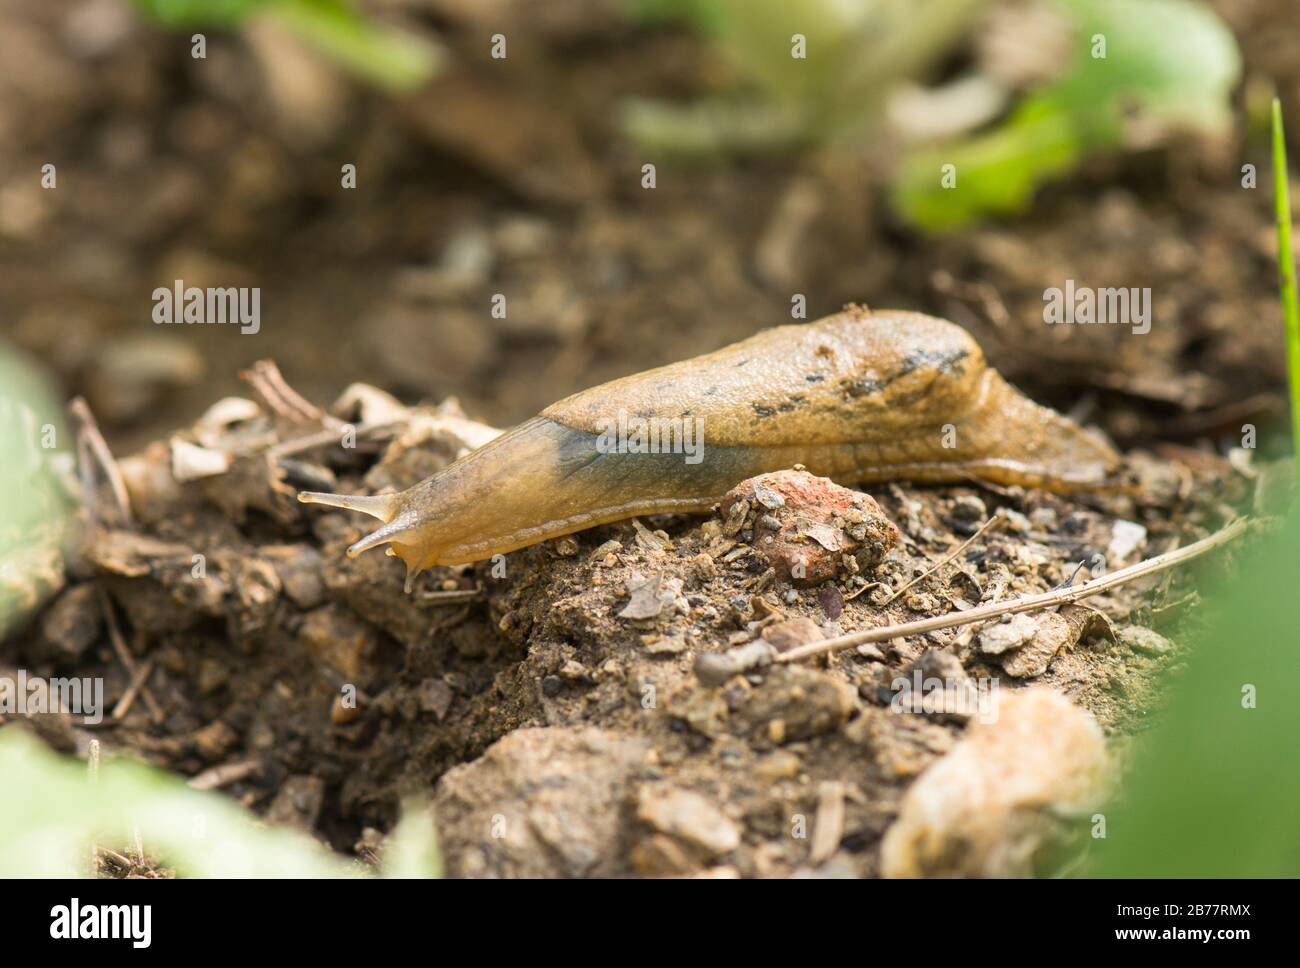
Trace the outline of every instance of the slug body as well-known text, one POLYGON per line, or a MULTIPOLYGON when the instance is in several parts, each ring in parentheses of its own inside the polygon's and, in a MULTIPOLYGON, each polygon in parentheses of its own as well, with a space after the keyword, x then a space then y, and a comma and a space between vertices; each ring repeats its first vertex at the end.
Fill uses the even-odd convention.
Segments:
POLYGON ((1027 399, 987 365, 977 343, 959 326, 922 314, 853 308, 811 324, 778 327, 704 356, 612 381, 568 397, 402 493, 361 497, 303 492, 299 500, 368 512, 386 524, 348 549, 350 556, 387 542, 413 575, 434 564, 468 563, 594 526, 642 514, 707 510, 736 484, 749 477, 802 464, 811 472, 848 485, 901 479, 944 483, 972 479, 1069 491, 1102 488, 1118 459, 1113 450, 1066 418, 1027 399))

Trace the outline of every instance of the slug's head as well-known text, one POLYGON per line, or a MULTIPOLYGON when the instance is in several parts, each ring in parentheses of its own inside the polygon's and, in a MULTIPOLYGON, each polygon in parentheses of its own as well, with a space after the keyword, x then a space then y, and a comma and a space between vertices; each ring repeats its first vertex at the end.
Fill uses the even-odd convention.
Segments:
POLYGON ((420 516, 409 506, 408 492, 369 496, 358 496, 306 491, 297 494, 300 502, 363 512, 381 520, 385 524, 348 547, 347 553, 350 558, 384 544, 390 545, 386 553, 401 558, 407 569, 405 589, 408 593, 416 576, 434 561, 427 541, 421 536, 425 530, 418 522, 420 516))

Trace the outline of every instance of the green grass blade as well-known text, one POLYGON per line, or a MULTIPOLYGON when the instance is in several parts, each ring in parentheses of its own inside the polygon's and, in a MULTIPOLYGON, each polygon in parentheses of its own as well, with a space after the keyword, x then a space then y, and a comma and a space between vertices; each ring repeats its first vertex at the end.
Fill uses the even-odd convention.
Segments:
POLYGON ((1286 152, 1281 106, 1279 98, 1274 98, 1272 106, 1273 154, 1275 181, 1275 199, 1277 223, 1280 292, 1287 339, 1287 361, 1290 389, 1293 448, 1297 467, 1297 480, 1300 481, 1300 302, 1298 302, 1296 272, 1291 240, 1291 215, 1286 152))

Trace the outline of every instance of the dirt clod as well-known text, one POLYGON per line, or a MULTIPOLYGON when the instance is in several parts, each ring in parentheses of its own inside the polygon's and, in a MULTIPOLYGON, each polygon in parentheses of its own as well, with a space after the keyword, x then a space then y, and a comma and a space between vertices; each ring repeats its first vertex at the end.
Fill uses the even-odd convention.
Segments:
POLYGON ((451 769, 438 784, 435 803, 448 873, 454 876, 532 877, 613 875, 621 869, 622 814, 631 777, 646 767, 647 744, 641 738, 593 728, 519 729, 493 746, 477 761, 451 769))
POLYGON ((701 795, 691 791, 657 785, 651 785, 641 789, 637 795, 636 815, 638 820, 709 860, 734 850, 740 844, 740 831, 732 821, 728 819, 716 805, 701 795))
POLYGON ((882 872, 888 877, 950 876, 987 877, 1026 876, 1032 872, 1035 854, 1054 836, 1058 815, 1081 811, 1097 801, 1104 792, 1109 766, 1103 736, 1095 721, 1060 694, 1047 689, 1033 688, 1017 694, 1000 696, 996 722, 972 725, 967 736, 917 780, 902 799, 898 818, 886 833, 882 849, 882 872))
POLYGON ((753 545, 775 570, 781 579, 802 587, 815 587, 840 575, 845 556, 854 555, 859 570, 870 575, 899 537, 898 530, 871 496, 836 485, 831 480, 792 470, 763 475, 739 484, 724 497, 721 507, 729 528, 738 514, 743 519, 755 505, 768 509, 752 523, 753 545))

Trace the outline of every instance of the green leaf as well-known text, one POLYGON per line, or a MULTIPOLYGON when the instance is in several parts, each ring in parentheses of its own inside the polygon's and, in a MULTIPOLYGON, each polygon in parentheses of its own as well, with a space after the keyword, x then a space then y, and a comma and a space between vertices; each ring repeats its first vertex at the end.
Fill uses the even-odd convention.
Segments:
POLYGON ((915 149, 902 161, 892 187, 893 204, 906 219, 922 229, 938 231, 960 227, 985 214, 1012 214, 1026 209, 1041 184, 1069 173, 1089 154, 1123 148, 1127 125, 1138 119, 1170 130, 1223 131, 1230 123, 1229 95, 1240 74, 1240 58, 1230 31, 1206 6, 1192 0, 1059 0, 1074 22, 1074 56, 1064 75, 1027 97, 995 130, 942 146, 915 149), (945 188, 940 176, 943 165, 954 165, 955 186, 945 188))
POLYGON ((395 91, 413 89, 434 76, 443 61, 440 49, 410 34, 375 25, 338 0, 282 0, 271 8, 271 15, 344 67, 379 87, 395 91))
POLYGON ((1291 210, 1284 128, 1280 100, 1275 97, 1272 104, 1272 137, 1275 190, 1275 210, 1277 225, 1279 276, 1279 287, 1284 320, 1291 406, 1291 421, 1293 452, 1297 470, 1296 480, 1300 482, 1300 298, 1297 294, 1296 268, 1291 239, 1291 210))
POLYGON ((379 87, 395 91, 409 90, 429 80, 440 68, 443 58, 441 48, 407 32, 378 25, 365 18, 344 0, 135 0, 136 6, 159 23, 176 30, 206 27, 236 28, 251 16, 271 16, 344 68, 379 87))
POLYGON ((63 585, 65 548, 71 535, 73 501, 59 479, 58 464, 62 463, 69 473, 72 467, 71 440, 55 397, 38 367, 0 344, 0 496, 0 630, 0 640, 19 626, 38 606, 63 585))
POLYGON ((259 826, 251 816, 223 795, 192 790, 178 779, 132 760, 116 759, 105 761, 93 786, 84 763, 57 756, 17 726, 0 728, 0 771, 7 788, 23 795, 0 797, 0 876, 72 876, 89 873, 90 841, 124 849, 126 833, 138 828, 148 854, 162 858, 180 874, 197 877, 294 875, 316 877, 359 876, 362 868, 338 857, 301 832, 259 826))
POLYGON ((205 26, 229 27, 237 24, 255 11, 269 7, 280 0, 134 0, 135 6, 145 14, 163 25, 174 28, 205 26))
MULTIPOLYGON (((138 830, 147 855, 190 877, 359 877, 371 872, 358 862, 340 857, 311 837, 292 829, 269 827, 224 795, 192 789, 177 777, 127 758, 105 758, 93 783, 84 762, 56 755, 17 725, 0 727, 0 773, 8 790, 21 791, 22 796, 0 796, 0 876, 84 876, 90 872, 91 842, 123 851, 132 849, 126 834, 138 830)), ((393 877, 438 877, 442 871, 429 805, 411 800, 383 852, 383 873, 393 877)))
POLYGON ((1300 585, 1300 519, 1293 515, 1283 531, 1252 549, 1239 577, 1225 584, 1218 570, 1217 614, 1199 641, 1161 716, 1125 779, 1118 801, 1104 810, 1106 837, 1097 841, 1087 873, 1093 876, 1193 877, 1300 876, 1300 663, 1293 596, 1300 585))
POLYGON ((1036 189, 1046 179, 1066 174, 1078 164, 1083 152, 1078 131, 1071 123, 1070 114, 1045 97, 1025 102, 1001 128, 952 147, 920 149, 909 156, 895 178, 892 190, 894 205, 914 224, 931 232, 958 228, 987 213, 1013 214, 1027 207, 1036 189), (946 173, 956 180, 952 188, 943 187, 946 173))

